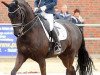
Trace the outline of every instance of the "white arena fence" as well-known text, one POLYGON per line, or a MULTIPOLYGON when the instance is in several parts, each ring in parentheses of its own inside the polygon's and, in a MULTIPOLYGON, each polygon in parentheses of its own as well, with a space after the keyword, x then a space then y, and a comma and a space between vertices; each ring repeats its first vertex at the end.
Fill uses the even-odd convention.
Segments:
MULTIPOLYGON (((90 27, 95 27, 100 28, 100 24, 77 24, 77 26, 90 27)), ((85 38, 85 40, 99 40, 100 42, 100 37, 98 38, 94 37, 94 38, 89 37, 91 38, 85 38)), ((100 33, 96 33, 99 34, 100 34, 100 33)))

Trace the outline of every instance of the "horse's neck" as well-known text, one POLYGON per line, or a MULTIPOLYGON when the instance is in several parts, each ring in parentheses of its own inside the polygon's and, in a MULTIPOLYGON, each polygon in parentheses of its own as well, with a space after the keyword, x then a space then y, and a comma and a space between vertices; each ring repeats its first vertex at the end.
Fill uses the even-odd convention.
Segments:
POLYGON ((32 8, 28 5, 27 6, 27 2, 25 6, 26 12, 25 24, 26 23, 27 23, 34 19, 35 15, 33 12, 32 8))
POLYGON ((32 22, 30 21, 34 20, 35 16, 34 14, 29 12, 25 19, 24 23, 26 24, 32 22))

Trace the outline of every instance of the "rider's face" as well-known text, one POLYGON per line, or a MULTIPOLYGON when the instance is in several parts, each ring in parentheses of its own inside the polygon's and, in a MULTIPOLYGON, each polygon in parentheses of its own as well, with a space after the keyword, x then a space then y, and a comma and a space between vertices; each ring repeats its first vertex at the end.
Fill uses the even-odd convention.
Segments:
POLYGON ((79 17, 80 13, 78 12, 74 13, 75 18, 76 17, 79 17))

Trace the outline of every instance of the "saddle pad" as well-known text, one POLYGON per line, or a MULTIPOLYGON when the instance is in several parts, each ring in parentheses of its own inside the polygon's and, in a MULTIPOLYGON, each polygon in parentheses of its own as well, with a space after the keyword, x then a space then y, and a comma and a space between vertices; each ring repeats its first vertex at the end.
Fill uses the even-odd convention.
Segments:
MULTIPOLYGON (((61 23, 55 22, 54 23, 54 28, 55 26, 59 34, 58 38, 60 39, 58 40, 65 40, 67 37, 67 32, 63 25, 59 24, 61 23)), ((40 20, 42 26, 47 37, 51 42, 51 38, 50 38, 48 33, 44 26, 42 21, 40 20)))
POLYGON ((65 40, 67 37, 67 32, 63 25, 59 24, 61 23, 55 22, 54 25, 54 27, 56 27, 59 33, 58 38, 59 36, 59 40, 65 40))

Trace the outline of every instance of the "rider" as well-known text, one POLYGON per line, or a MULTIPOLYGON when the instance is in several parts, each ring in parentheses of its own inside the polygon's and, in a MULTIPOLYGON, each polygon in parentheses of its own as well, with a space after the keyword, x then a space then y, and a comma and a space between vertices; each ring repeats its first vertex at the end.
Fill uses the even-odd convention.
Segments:
POLYGON ((50 33, 52 33, 53 38, 55 42, 54 53, 54 54, 58 54, 61 53, 61 44, 59 40, 58 36, 54 28, 53 29, 53 25, 54 15, 53 17, 54 11, 54 6, 58 5, 57 4, 57 0, 35 0, 34 3, 34 12, 40 13, 42 16, 46 18, 50 25, 50 33))

